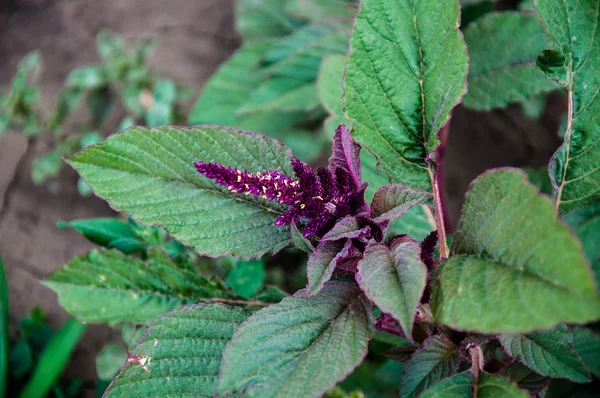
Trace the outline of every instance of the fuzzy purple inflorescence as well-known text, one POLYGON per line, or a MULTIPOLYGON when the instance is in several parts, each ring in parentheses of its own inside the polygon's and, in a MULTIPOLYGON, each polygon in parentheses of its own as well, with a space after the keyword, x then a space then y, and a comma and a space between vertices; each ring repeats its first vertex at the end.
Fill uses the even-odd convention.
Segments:
POLYGON ((334 225, 336 221, 348 215, 355 215, 365 210, 364 193, 366 185, 358 187, 354 178, 346 169, 337 167, 319 168, 316 173, 306 164, 293 157, 292 165, 296 178, 290 177, 278 171, 271 170, 257 173, 248 172, 226 167, 216 163, 195 162, 194 164, 199 173, 213 180, 218 184, 224 186, 233 193, 249 195, 274 201, 290 207, 274 222, 275 226, 282 226, 297 222, 305 224, 303 235, 307 237, 314 236, 320 236, 329 230, 334 225))
POLYGON ((438 234, 437 230, 432 232, 421 242, 421 252, 420 256, 423 263, 430 269, 432 268, 434 263, 433 256, 438 240, 438 234))

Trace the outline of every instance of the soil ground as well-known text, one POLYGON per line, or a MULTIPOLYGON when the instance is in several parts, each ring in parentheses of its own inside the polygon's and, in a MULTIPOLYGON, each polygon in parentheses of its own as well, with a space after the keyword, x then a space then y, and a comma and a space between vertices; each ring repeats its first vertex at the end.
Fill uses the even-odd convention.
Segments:
MULTIPOLYGON (((39 49, 44 62, 44 71, 40 79, 47 110, 52 107, 52 101, 70 70, 83 64, 97 62, 94 40, 99 30, 107 28, 131 40, 153 34, 160 39, 151 61, 161 74, 198 90, 218 65, 235 49, 239 42, 233 27, 233 0, 49 0, 1 0, 0 8, 0 89, 6 88, 20 58, 30 50, 39 49)), ((0 252, 4 258, 9 280, 11 318, 13 322, 24 316, 37 304, 43 308, 53 326, 61 324, 67 316, 57 303, 55 294, 40 284, 40 279, 74 256, 85 253, 92 246, 75 232, 55 229, 56 221, 111 215, 109 207, 97 198, 81 198, 75 189, 76 175, 70 169, 62 173, 59 180, 43 187, 33 185, 29 176, 29 169, 33 158, 44 149, 44 142, 28 141, 17 133, 0 138, 0 252)), ((541 123, 525 119, 517 107, 488 113, 474 112, 459 108, 454 113, 446 155, 445 186, 451 219, 456 222, 465 190, 472 179, 488 168, 502 166, 543 166, 560 143, 555 133, 558 126, 557 112, 563 105, 559 97, 548 107, 541 123)), ((69 370, 71 375, 89 380, 95 379, 94 355, 103 344, 114 336, 108 327, 92 326, 87 331, 75 354, 69 370)))

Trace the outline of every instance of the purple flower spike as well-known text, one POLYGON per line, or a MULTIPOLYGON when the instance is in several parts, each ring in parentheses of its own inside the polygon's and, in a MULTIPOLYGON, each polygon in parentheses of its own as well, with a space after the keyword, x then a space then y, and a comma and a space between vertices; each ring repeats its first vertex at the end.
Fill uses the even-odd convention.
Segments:
POLYGON ((271 170, 263 172, 251 173, 230 168, 225 167, 216 163, 195 162, 194 164, 198 172, 213 180, 218 184, 227 187, 231 192, 249 195, 275 201, 279 203, 292 206, 298 199, 300 186, 299 182, 291 178, 280 172, 271 170))
POLYGON ((430 270, 433 266, 433 256, 438 240, 438 231, 433 231, 421 242, 421 260, 430 270))
POLYGON ((360 147, 354 140, 345 126, 341 125, 336 132, 333 148, 334 154, 327 169, 321 168, 315 173, 310 166, 292 157, 292 167, 295 174, 295 179, 278 171, 272 170, 255 173, 229 168, 215 163, 193 162, 198 172, 234 193, 249 195, 277 202, 290 207, 275 221, 274 226, 285 226, 294 222, 305 225, 303 233, 305 237, 320 237, 334 226, 337 220, 349 215, 357 215, 369 210, 364 198, 365 184, 361 184, 360 158, 359 157, 360 147))

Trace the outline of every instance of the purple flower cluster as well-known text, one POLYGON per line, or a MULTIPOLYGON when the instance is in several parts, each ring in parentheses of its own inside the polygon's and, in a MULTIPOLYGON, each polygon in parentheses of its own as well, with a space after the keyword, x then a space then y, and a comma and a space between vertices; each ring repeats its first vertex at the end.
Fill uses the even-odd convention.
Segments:
MULTIPOLYGON (((366 184, 360 184, 360 176, 353 175, 352 171, 342 160, 330 161, 330 168, 318 168, 316 172, 311 167, 293 157, 292 164, 296 179, 277 171, 272 170, 254 173, 226 167, 216 163, 195 162, 194 164, 199 173, 213 180, 218 184, 224 186, 233 193, 249 195, 277 202, 290 207, 275 221, 274 226, 285 226, 294 222, 305 225, 303 235, 307 237, 319 237, 331 229, 337 220, 349 215, 357 215, 369 209, 363 198, 366 184)), ((347 129, 342 124, 336 133, 340 137, 345 133, 349 136, 347 129)), ((341 144, 341 138, 336 139, 341 144)))

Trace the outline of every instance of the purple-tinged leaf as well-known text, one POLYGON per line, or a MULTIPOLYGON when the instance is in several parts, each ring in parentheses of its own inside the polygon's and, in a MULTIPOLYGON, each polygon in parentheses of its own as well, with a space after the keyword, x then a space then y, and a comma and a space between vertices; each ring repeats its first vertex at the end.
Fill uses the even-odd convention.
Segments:
POLYGON ((414 206, 431 197, 430 193, 412 188, 399 184, 387 184, 377 190, 371 204, 371 208, 372 214, 376 221, 390 220, 399 217, 403 215, 414 206))
POLYGON ((295 247, 307 253, 312 254, 315 250, 315 249, 311 242, 306 238, 305 238, 299 230, 296 224, 292 223, 290 228, 291 232, 292 241, 295 247))
POLYGON ((332 150, 333 154, 329 161, 329 168, 332 170, 341 169, 347 172, 352 177, 356 190, 362 185, 362 177, 360 157, 360 146, 353 138, 348 128, 342 123, 337 129, 333 138, 333 143, 332 150))
POLYGON ((346 242, 342 239, 337 241, 327 241, 319 243, 314 253, 308 258, 307 272, 308 280, 307 295, 312 296, 320 292, 324 285, 331 277, 338 261, 342 258, 343 254, 342 251, 344 248, 346 242))
POLYGON ((321 241, 330 241, 343 239, 347 239, 358 238, 369 232, 366 230, 369 227, 361 228, 359 220, 353 216, 347 216, 336 223, 332 229, 324 235, 321 241))
POLYGON ((433 336, 425 340, 421 348, 417 350, 408 362, 404 365, 400 388, 400 397, 403 398, 416 396, 435 384, 457 372, 459 363, 459 351, 457 346, 451 341, 445 337, 441 336, 433 336))
POLYGON ((412 331, 416 310, 426 285, 427 277, 427 268, 420 258, 420 245, 408 236, 399 239, 395 239, 389 247, 383 244, 372 244, 367 246, 363 258, 358 265, 357 281, 369 299, 375 303, 382 311, 391 315, 398 320, 406 337, 412 339, 412 331))

